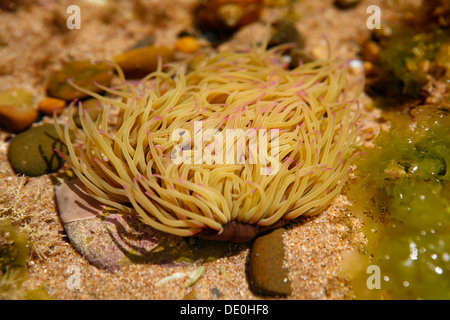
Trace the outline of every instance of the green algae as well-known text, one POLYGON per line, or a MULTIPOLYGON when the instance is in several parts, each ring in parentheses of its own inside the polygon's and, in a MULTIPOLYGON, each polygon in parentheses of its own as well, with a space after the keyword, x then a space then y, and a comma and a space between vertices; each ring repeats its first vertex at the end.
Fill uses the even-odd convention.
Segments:
POLYGON ((450 74, 449 69, 450 57, 448 53, 448 47, 450 44, 450 37, 448 31, 436 27, 420 32, 408 27, 396 27, 391 36, 381 39, 379 43, 380 51, 377 59, 373 62, 379 71, 375 81, 370 82, 370 90, 376 94, 401 97, 418 98, 421 93, 422 88, 430 75, 438 79, 441 78, 448 80, 450 74))
POLYGON ((357 163, 356 173, 359 178, 349 191, 349 197, 355 202, 354 211, 364 212, 363 219, 365 223, 364 231, 368 241, 365 251, 359 258, 359 265, 350 267, 353 276, 354 292, 357 299, 450 299, 450 293, 450 141, 450 115, 448 110, 429 106, 422 106, 412 110, 413 120, 407 115, 396 114, 391 117, 392 129, 388 132, 382 132, 375 142, 376 147, 366 152, 357 163), (371 265, 378 266, 380 271, 380 288, 369 288, 366 281, 370 275, 365 271, 371 265))
POLYGON ((28 240, 26 236, 19 232, 19 228, 13 225, 10 221, 0 222, 0 299, 42 300, 47 299, 51 299, 47 292, 43 286, 30 290, 24 289, 23 284, 28 278, 27 260, 29 256, 30 251, 27 245, 28 240))

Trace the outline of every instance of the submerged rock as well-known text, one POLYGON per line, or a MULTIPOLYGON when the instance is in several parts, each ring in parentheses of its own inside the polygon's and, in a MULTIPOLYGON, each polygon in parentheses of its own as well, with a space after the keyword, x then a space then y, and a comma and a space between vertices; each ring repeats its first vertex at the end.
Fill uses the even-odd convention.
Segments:
POLYGON ((56 110, 57 115, 61 114, 66 104, 65 100, 54 98, 48 97, 44 99, 39 103, 39 111, 47 115, 52 116, 55 110, 56 110))
POLYGON ((4 126, 9 131, 14 133, 23 131, 31 125, 38 118, 38 111, 34 104, 34 98, 32 94, 26 90, 18 88, 20 89, 13 89, 0 92, 0 125, 4 126))
MULTIPOLYGON (((96 99, 92 98, 86 100, 82 102, 82 106, 83 110, 87 110, 87 113, 90 118, 95 122, 99 115, 101 111, 101 103, 96 99)), ((73 114, 73 118, 76 125, 80 128, 82 127, 81 122, 79 115, 79 109, 80 108, 76 107, 73 114)))
POLYGON ((91 263, 100 268, 110 270, 115 270, 125 265, 136 263, 152 263, 173 266, 212 261, 222 256, 227 248, 227 243, 193 238, 184 238, 166 234, 156 230, 147 225, 141 223, 137 215, 123 213, 115 209, 107 207, 94 199, 86 192, 83 185, 77 180, 64 182, 55 188, 59 213, 69 240, 73 247, 91 263))
POLYGON ((113 67, 107 63, 102 62, 96 63, 92 63, 89 61, 73 61, 63 65, 61 69, 55 72, 50 76, 47 88, 48 94, 49 96, 65 100, 69 100, 86 98, 88 95, 79 91, 69 84, 67 80, 70 79, 72 82, 81 87, 97 93, 104 91, 95 84, 97 83, 105 86, 109 86, 113 75, 113 67))
POLYGON ((248 268, 248 274, 251 289, 254 293, 264 295, 275 295, 286 296, 291 294, 291 289, 290 282, 288 278, 288 271, 284 266, 284 247, 282 235, 285 231, 282 227, 256 238, 253 244, 250 253, 248 268))
POLYGON ((62 166, 63 161, 54 150, 55 148, 61 150, 65 147, 59 137, 53 124, 43 124, 29 129, 15 136, 10 142, 8 153, 8 159, 12 167, 16 173, 24 174, 28 176, 39 176, 57 171, 62 166))
POLYGON ((159 47, 157 46, 147 46, 130 50, 115 57, 114 60, 122 69, 126 77, 131 78, 141 78, 156 70, 158 65, 158 61, 160 57, 163 64, 172 61, 174 56, 174 52, 171 48, 163 46, 159 47))

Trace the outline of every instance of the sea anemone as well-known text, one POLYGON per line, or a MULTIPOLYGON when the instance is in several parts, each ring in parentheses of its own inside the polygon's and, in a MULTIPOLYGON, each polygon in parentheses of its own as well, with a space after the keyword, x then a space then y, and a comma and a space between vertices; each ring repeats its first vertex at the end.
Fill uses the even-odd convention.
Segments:
POLYGON ((349 98, 350 90, 346 75, 348 62, 344 61, 324 60, 311 62, 290 70, 283 64, 283 46, 267 50, 265 46, 255 46, 244 52, 221 52, 207 58, 193 70, 182 68, 179 64, 159 65, 158 70, 137 82, 126 81, 120 69, 116 66, 122 84, 113 88, 102 87, 111 96, 102 96, 74 85, 78 90, 88 93, 103 104, 103 111, 94 122, 79 104, 79 115, 82 128, 78 128, 71 116, 63 132, 57 125, 61 139, 67 144, 67 154, 60 153, 94 198, 125 213, 137 214, 143 223, 164 232, 181 236, 197 236, 239 242, 248 241, 262 230, 275 227, 300 216, 319 213, 331 203, 340 192, 349 174, 358 130, 358 113, 355 108, 360 89, 349 98), (73 132, 75 139, 71 139, 69 132, 73 132), (234 136, 223 136, 230 131, 234 136))

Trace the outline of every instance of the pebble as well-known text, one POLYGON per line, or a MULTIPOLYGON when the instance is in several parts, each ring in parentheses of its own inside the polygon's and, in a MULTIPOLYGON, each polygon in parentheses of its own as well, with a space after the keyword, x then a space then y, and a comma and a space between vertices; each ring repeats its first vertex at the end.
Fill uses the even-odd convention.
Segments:
POLYGON ((88 95, 77 90, 66 81, 70 79, 76 84, 81 87, 97 93, 103 92, 102 89, 95 85, 95 82, 108 87, 114 74, 112 66, 104 62, 92 63, 89 61, 72 61, 63 65, 62 68, 51 74, 47 87, 48 95, 51 97, 67 100, 80 99, 88 97, 88 95))
POLYGON ((39 104, 39 111, 47 115, 52 116, 55 110, 56 110, 56 114, 59 115, 61 114, 66 104, 65 100, 55 98, 47 97, 42 100, 39 104))
POLYGON ((54 150, 55 148, 62 150, 64 146, 59 137, 53 124, 46 124, 33 127, 15 136, 10 142, 8 150, 8 159, 13 169, 17 173, 29 176, 39 176, 57 171, 63 165, 63 160, 58 156, 54 150))
POLYGON ((0 92, 0 124, 10 132, 16 133, 25 130, 34 122, 35 122, 38 116, 38 111, 34 104, 34 98, 32 94, 26 90, 18 88, 19 89, 13 89, 0 92))
POLYGON ((266 234, 264 234, 255 239, 250 252, 248 267, 248 272, 250 287, 254 293, 266 296, 287 296, 291 294, 291 285, 288 276, 288 271, 284 266, 284 246, 282 236, 286 229, 278 228, 266 234))
POLYGON ((194 238, 184 238, 166 234, 140 222, 136 215, 124 214, 116 209, 107 207, 92 198, 85 190, 84 186, 79 181, 64 179, 61 185, 55 187, 55 193, 59 214, 68 238, 73 247, 92 264, 99 268, 113 271, 119 269, 123 266, 136 263, 150 263, 171 266, 189 265, 212 261, 222 256, 227 248, 227 244, 219 241, 210 241, 194 238))
POLYGON ((146 46, 130 50, 115 57, 114 60, 121 68, 127 78, 140 78, 144 77, 157 69, 159 56, 161 58, 163 64, 172 61, 174 57, 174 50, 165 46, 146 46))
POLYGON ((284 18, 277 21, 273 23, 274 30, 272 35, 269 41, 268 46, 269 48, 275 46, 287 43, 296 43, 298 48, 305 48, 305 43, 303 38, 296 28, 295 23, 290 19, 284 18))
POLYGON ((129 49, 131 50, 149 46, 153 45, 156 39, 155 35, 154 34, 151 34, 147 35, 142 38, 129 49))
POLYGON ((174 47, 176 51, 182 52, 188 54, 192 54, 198 51, 200 47, 199 41, 194 37, 190 36, 184 36, 179 38, 178 38, 176 42, 174 47))
POLYGON ((194 11, 194 15, 196 19, 196 23, 200 28, 205 29, 211 28, 221 30, 236 30, 246 25, 255 21, 259 18, 262 5, 262 0, 243 0, 239 1, 233 0, 211 0, 209 1, 201 1, 194 11))
MULTIPOLYGON (((86 110, 87 110, 89 117, 94 121, 97 119, 102 109, 101 110, 100 102, 96 99, 92 98, 86 100, 82 102, 82 108, 86 110)), ((77 125, 77 127, 81 128, 81 122, 79 116, 79 112, 78 105, 75 109, 73 116, 75 124, 77 125)))
POLYGON ((360 0, 335 0, 334 5, 340 9, 346 9, 354 7, 360 3, 362 1, 360 0))

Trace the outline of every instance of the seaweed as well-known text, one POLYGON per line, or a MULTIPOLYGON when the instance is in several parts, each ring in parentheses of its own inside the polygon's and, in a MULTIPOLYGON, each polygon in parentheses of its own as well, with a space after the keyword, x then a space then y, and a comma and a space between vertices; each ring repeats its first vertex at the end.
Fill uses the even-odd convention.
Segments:
POLYGON ((420 106, 411 111, 413 123, 409 115, 392 114, 392 129, 388 132, 382 132, 375 142, 376 147, 367 151, 356 164, 357 182, 350 188, 348 196, 355 202, 354 212, 363 212, 364 228, 368 243, 363 253, 358 258, 360 263, 359 268, 354 265, 348 269, 353 275, 354 291, 357 299, 446 299, 450 298, 450 257, 450 117, 448 109, 434 106, 420 106), (366 283, 368 275, 365 271, 371 265, 379 266, 381 274, 380 289, 369 288, 366 283))

